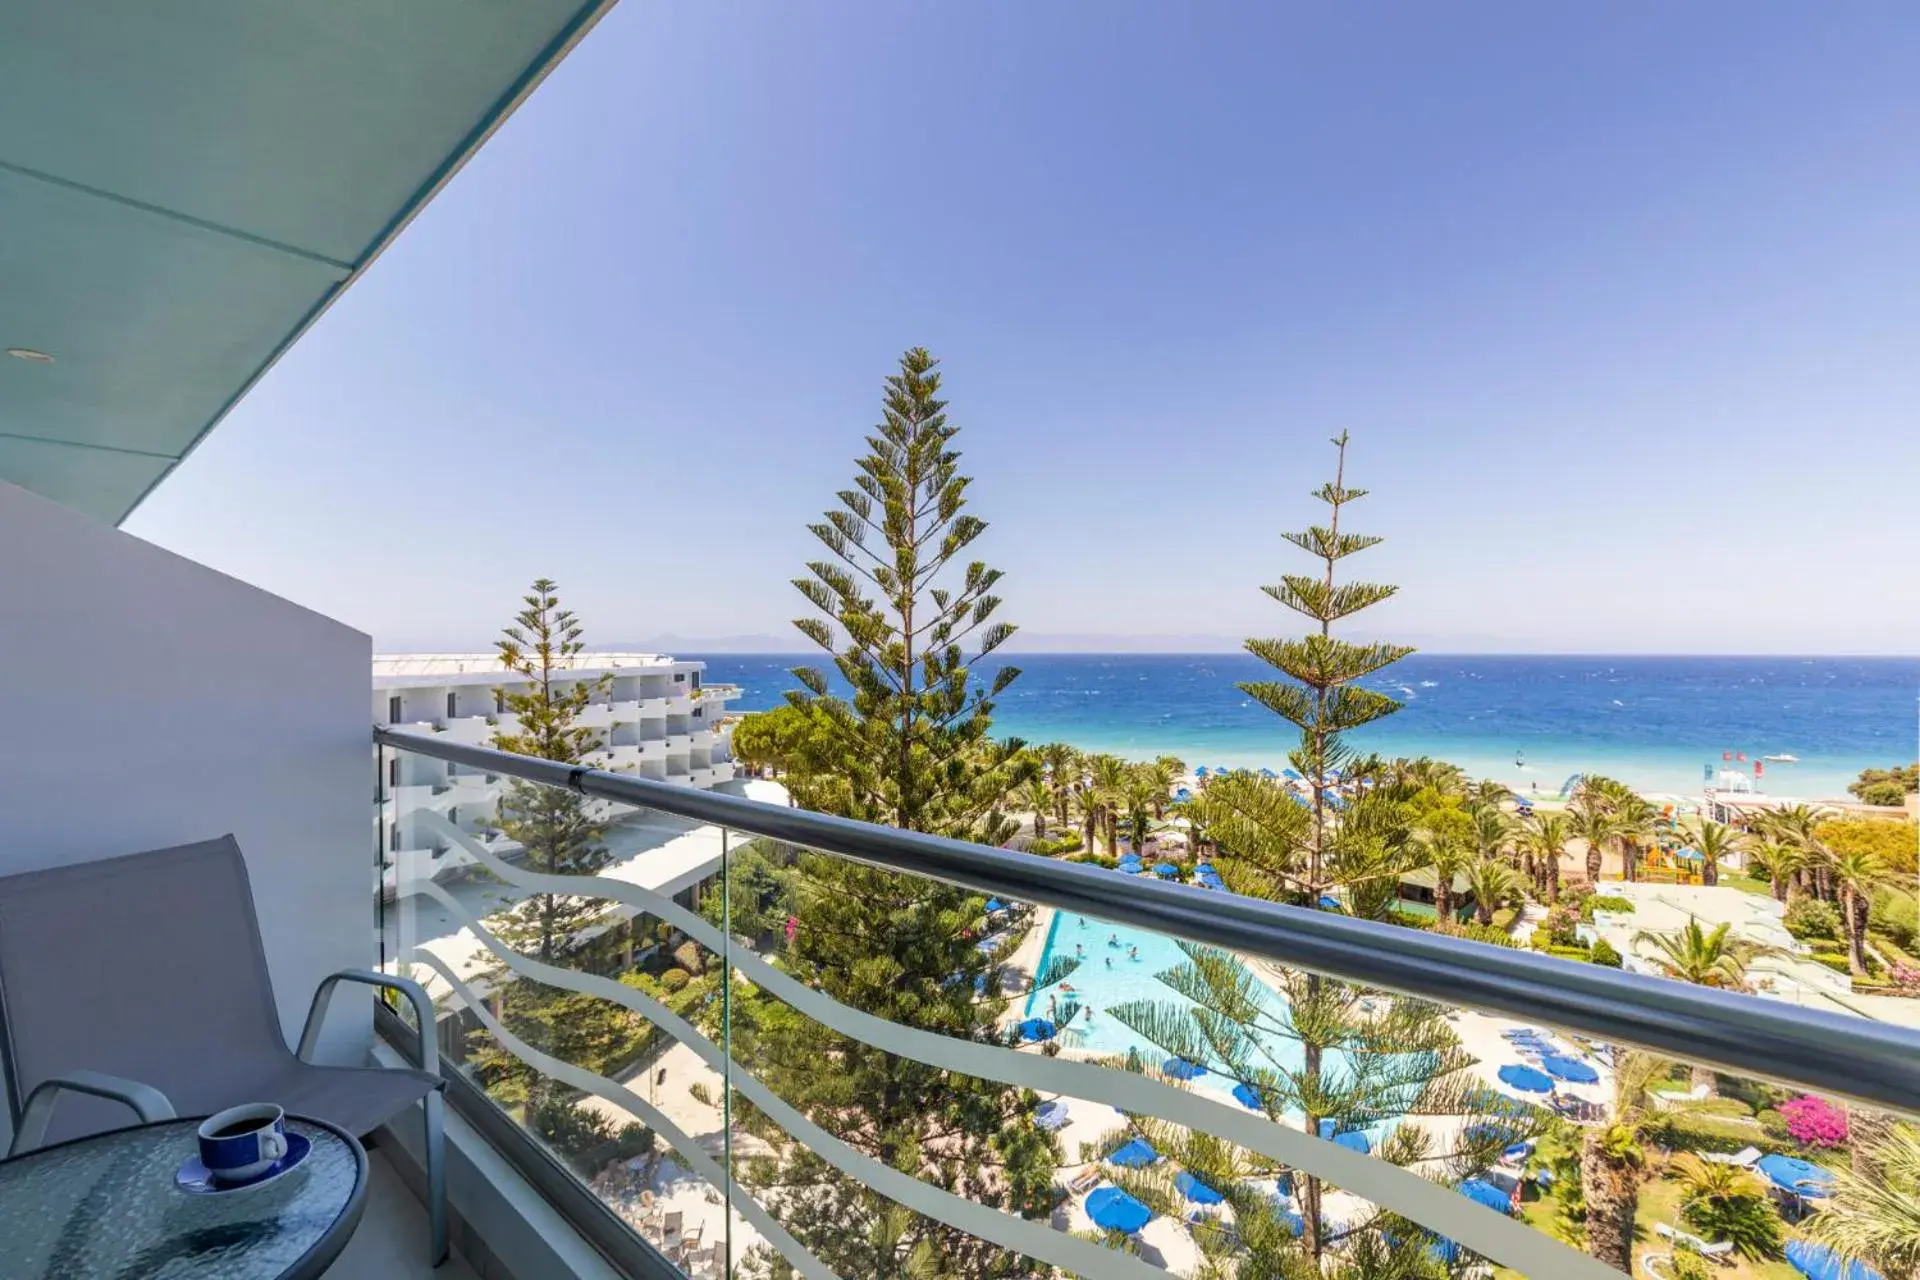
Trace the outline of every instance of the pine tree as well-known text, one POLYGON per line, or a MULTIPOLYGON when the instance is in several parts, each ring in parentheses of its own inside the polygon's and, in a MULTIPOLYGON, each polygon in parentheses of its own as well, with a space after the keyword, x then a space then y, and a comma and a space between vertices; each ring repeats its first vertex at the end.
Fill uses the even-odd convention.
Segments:
MULTIPOLYGON (((826 724, 804 764, 837 780, 830 788, 798 779, 813 802, 847 817, 962 838, 997 841, 1013 830, 1003 811, 1010 792, 1037 772, 1018 742, 995 742, 988 734, 995 697, 1018 676, 1011 666, 982 681, 974 668, 1014 631, 995 620, 997 571, 960 557, 987 525, 966 511, 965 490, 933 356, 914 348, 887 381, 883 421, 869 437, 853 485, 812 532, 827 551, 796 584, 820 615, 795 622, 801 633, 828 652, 851 697, 838 693, 824 671, 803 667, 792 702, 826 724)), ((1029 1216, 1047 1213, 1057 1151, 1033 1122, 1034 1093, 946 1072, 835 1034, 764 997, 734 995, 733 1054, 792 1105, 863 1153, 971 1200, 1029 1216)), ((898 1023, 962 1039, 993 1040, 1003 1008, 994 961, 976 946, 984 916, 979 896, 934 881, 872 869, 835 857, 802 853, 792 882, 796 918, 782 964, 794 976, 841 1002, 898 1023)), ((775 1150, 747 1164, 747 1180, 771 1201, 794 1236, 839 1275, 903 1276, 937 1258, 941 1276, 994 1277, 1041 1274, 1032 1261, 898 1207, 842 1174, 735 1103, 775 1150)), ((760 1257, 754 1267, 778 1275, 778 1260, 760 1257)))
MULTIPOLYGON (((533 583, 520 611, 495 645, 503 667, 528 682, 494 690, 501 707, 517 719, 516 728, 495 732, 494 747, 571 765, 600 744, 599 731, 577 724, 583 710, 608 682, 571 679, 567 673, 583 647, 582 629, 572 612, 561 607, 555 582, 542 578, 533 583)), ((498 1014, 516 1035, 556 1057, 593 1069, 629 1055, 645 1031, 638 1018, 626 1009, 596 998, 515 977, 503 964, 489 971, 498 1014)), ((524 865, 542 874, 587 876, 599 872, 612 858, 603 843, 608 827, 591 800, 564 789, 514 781, 501 796, 498 821, 502 832, 522 845, 524 865)), ((487 919, 488 928, 510 949, 548 963, 565 963, 582 932, 602 922, 608 909, 604 899, 537 892, 487 919)), ((491 1094, 506 1105, 522 1105, 541 1132, 570 1131, 571 1095, 503 1049, 483 1030, 475 1032, 475 1068, 491 1094)))
MULTIPOLYGON (((1139 1001, 1113 1009, 1112 1015, 1161 1049, 1256 1090, 1263 1111, 1275 1121, 1303 1122, 1309 1134, 1373 1130, 1377 1157, 1452 1182, 1488 1165, 1505 1144, 1528 1135, 1544 1122, 1544 1112, 1507 1103, 1478 1084, 1468 1070, 1474 1063, 1431 1003, 1383 995, 1314 974, 1259 966, 1214 948, 1182 943, 1187 961, 1156 976, 1179 1001, 1139 1001), (1419 1125, 1396 1122, 1416 1117, 1452 1117, 1436 1137, 1419 1125), (1264 995, 1270 983, 1282 999, 1264 995)), ((1235 890, 1316 907, 1337 888, 1357 916, 1383 917, 1402 872, 1425 860, 1416 817, 1419 780, 1411 776, 1360 790, 1339 778, 1359 760, 1341 735, 1400 709, 1399 702, 1354 683, 1412 652, 1404 645, 1347 643, 1332 636, 1333 624, 1393 595, 1395 587, 1368 583, 1336 584, 1336 564, 1381 540, 1340 530, 1342 509, 1365 492, 1344 487, 1345 433, 1340 435, 1337 477, 1314 494, 1331 509, 1329 525, 1283 536, 1324 564, 1318 576, 1288 574, 1265 592, 1315 624, 1305 639, 1251 639, 1245 647, 1292 680, 1240 684, 1242 690, 1301 730, 1291 761, 1306 780, 1311 802, 1302 805, 1278 782, 1244 771, 1212 783, 1194 805, 1218 847, 1223 876, 1235 890)), ((1320 1220, 1324 1187, 1317 1176, 1296 1176, 1298 1229, 1263 1197, 1229 1192, 1242 1233, 1260 1257, 1303 1251, 1314 1268, 1357 1274, 1415 1273, 1432 1267, 1426 1235, 1379 1212, 1331 1233, 1320 1220)))
MULTIPOLYGON (((496 699, 518 722, 513 732, 495 731, 493 745, 501 750, 572 765, 601 745, 600 731, 577 723, 590 701, 610 689, 611 676, 590 680, 572 679, 566 674, 584 648, 583 631, 574 614, 560 606, 556 584, 544 578, 535 581, 512 625, 505 628, 495 646, 503 667, 531 683, 495 689, 496 699)), ((522 845, 528 869, 550 875, 593 875, 606 866, 611 857, 603 843, 609 826, 595 803, 569 790, 516 781, 503 794, 498 811, 501 831, 522 845)), ((533 895, 488 922, 491 929, 510 946, 547 962, 570 947, 575 934, 599 921, 605 907, 596 899, 544 893, 533 895)))

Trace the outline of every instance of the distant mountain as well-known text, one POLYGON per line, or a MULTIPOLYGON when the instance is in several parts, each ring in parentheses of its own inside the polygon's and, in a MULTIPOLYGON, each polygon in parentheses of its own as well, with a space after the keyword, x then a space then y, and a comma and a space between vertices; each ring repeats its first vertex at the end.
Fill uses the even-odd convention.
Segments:
POLYGON ((657 653, 681 657, 694 658, 713 653, 782 653, 800 651, 803 643, 798 636, 778 637, 766 634, 748 634, 700 637, 666 633, 634 641, 622 641, 590 646, 596 650, 657 653))

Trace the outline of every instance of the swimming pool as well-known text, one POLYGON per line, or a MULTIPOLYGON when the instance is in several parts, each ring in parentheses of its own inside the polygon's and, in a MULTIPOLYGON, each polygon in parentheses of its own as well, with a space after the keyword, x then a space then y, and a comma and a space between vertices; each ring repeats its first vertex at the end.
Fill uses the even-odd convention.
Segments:
MULTIPOLYGON (((1045 972, 1057 956, 1080 957, 1080 965, 1060 984, 1030 992, 1022 1017, 1051 1016, 1050 1000, 1063 1007, 1071 999, 1082 1007, 1069 1028, 1075 1046, 1098 1053, 1121 1055, 1135 1049, 1156 1067, 1167 1058, 1166 1052, 1110 1015, 1113 1007, 1137 1001, 1194 1006, 1155 976, 1186 962, 1186 956, 1175 939, 1153 932, 1056 910, 1040 960, 1039 972, 1045 972)), ((1278 1061, 1289 1068, 1296 1068, 1304 1058, 1298 1044, 1288 1038, 1262 1037, 1278 1061)), ((1211 1071, 1193 1082, 1196 1087, 1225 1098, 1234 1082, 1211 1071)), ((1270 1000, 1284 1008, 1281 997, 1275 993, 1270 1000)))

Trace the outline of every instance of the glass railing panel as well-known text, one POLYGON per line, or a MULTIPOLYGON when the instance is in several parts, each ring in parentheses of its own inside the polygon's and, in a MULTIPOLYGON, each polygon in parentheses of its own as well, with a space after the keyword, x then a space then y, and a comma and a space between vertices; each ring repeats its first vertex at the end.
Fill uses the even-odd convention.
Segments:
MULTIPOLYGON (((728 858, 730 1121, 736 1200, 758 1222, 735 1233, 751 1274, 885 1274, 924 1249, 1002 1275, 1361 1276, 1500 1276, 1718 1275, 1787 1280, 1795 1259, 1816 1261, 1840 1196, 1888 1184, 1856 1182, 1843 1131, 1853 1111, 1800 1091, 1619 1047, 1511 1016, 1400 996, 1088 915, 997 899, 784 844, 733 835, 728 858)), ((1182 865, 1179 879, 1212 882, 1182 865)))
POLYGON ((651 809, 587 798, 566 790, 465 768, 402 749, 384 748, 375 817, 381 866, 379 915, 381 964, 422 983, 435 1001, 442 1070, 463 1077, 652 1247, 689 1275, 721 1275, 729 1247, 723 1126, 709 1101, 720 1096, 722 1055, 709 1039, 720 1031, 722 956, 673 922, 722 871, 719 829, 651 809))

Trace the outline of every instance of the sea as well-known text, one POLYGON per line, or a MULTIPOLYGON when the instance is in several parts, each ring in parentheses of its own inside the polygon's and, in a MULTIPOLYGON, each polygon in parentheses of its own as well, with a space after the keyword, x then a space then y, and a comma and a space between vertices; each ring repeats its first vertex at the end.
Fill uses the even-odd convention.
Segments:
MULTIPOLYGON (((1350 735, 1354 745, 1385 755, 1432 755, 1524 791, 1556 795, 1576 773, 1601 772, 1648 792, 1699 794, 1707 784, 1730 786, 1736 774, 1762 793, 1811 799, 1845 797, 1845 786, 1864 768, 1910 763, 1920 757, 1920 657, 1706 657, 1416 654, 1365 682, 1404 703, 1403 710, 1350 735)), ((1024 654, 1005 658, 1022 673, 998 701, 993 732, 1034 742, 1064 740, 1081 749, 1143 759, 1171 753, 1191 766, 1280 769, 1298 737, 1293 730, 1237 687, 1276 674, 1250 654, 1024 654)), ((778 706, 798 664, 832 668, 817 655, 715 655, 707 659, 706 681, 738 683, 744 695, 731 709, 749 711, 778 706)))

